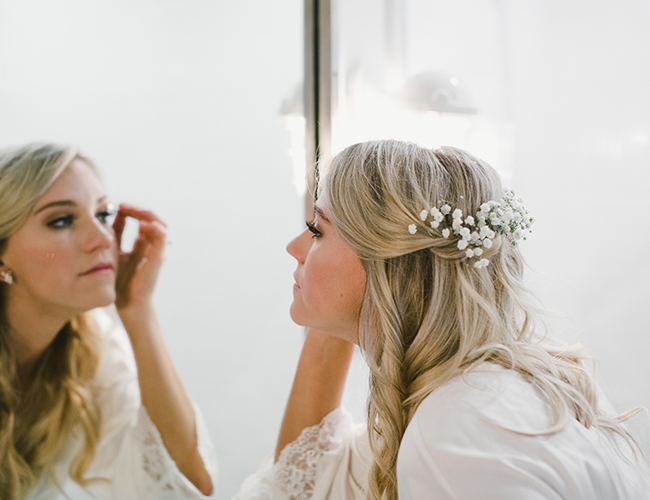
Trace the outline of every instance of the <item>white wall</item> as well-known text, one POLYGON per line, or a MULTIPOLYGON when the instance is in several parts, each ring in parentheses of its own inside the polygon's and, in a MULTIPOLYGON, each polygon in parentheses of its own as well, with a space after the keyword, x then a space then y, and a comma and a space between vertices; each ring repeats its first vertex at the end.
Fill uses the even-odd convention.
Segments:
POLYGON ((219 499, 230 498, 246 475, 254 471, 262 458, 272 452, 302 340, 302 330, 291 322, 288 313, 292 292, 294 263, 284 246, 303 226, 302 202, 292 184, 292 168, 288 154, 289 136, 279 112, 281 103, 302 79, 302 4, 300 0, 185 1, 155 0, 92 2, 81 0, 0 0, 0 147, 38 140, 76 144, 103 169, 109 195, 117 202, 128 201, 156 210, 168 223, 171 244, 155 298, 167 342, 189 391, 202 408, 217 448, 220 464, 219 499))

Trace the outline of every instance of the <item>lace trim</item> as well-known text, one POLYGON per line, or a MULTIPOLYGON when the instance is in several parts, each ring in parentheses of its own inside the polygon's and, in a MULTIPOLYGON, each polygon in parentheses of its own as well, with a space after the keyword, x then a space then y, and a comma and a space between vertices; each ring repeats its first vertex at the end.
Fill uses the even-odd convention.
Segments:
POLYGON ((345 410, 338 408, 329 414, 317 425, 303 429, 299 437, 283 449, 277 463, 272 466, 270 460, 265 461, 257 472, 246 480, 233 500, 309 500, 314 493, 319 465, 324 455, 340 447, 344 443, 352 428, 352 418, 345 410))
MULTIPOLYGON (((174 498, 193 499, 206 498, 178 469, 175 463, 168 453, 157 428, 150 418, 145 408, 140 406, 135 434, 141 445, 143 470, 151 478, 155 491, 174 494, 174 498)), ((205 466, 213 481, 216 488, 216 458, 211 442, 206 437, 205 430, 200 427, 204 424, 197 408, 194 404, 195 418, 197 425, 197 435, 199 442, 199 450, 205 466)))

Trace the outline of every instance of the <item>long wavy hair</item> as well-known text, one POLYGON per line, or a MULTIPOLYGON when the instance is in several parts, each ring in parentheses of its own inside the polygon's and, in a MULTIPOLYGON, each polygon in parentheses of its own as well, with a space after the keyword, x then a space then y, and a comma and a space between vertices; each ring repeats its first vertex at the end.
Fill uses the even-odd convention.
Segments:
POLYGON ((335 157, 325 177, 324 190, 333 221, 344 240, 362 260, 368 278, 360 313, 359 342, 370 369, 370 395, 368 405, 368 430, 374 461, 370 472, 368 497, 373 500, 397 499, 396 463, 402 436, 421 402, 441 384, 488 361, 518 372, 547 397, 555 421, 543 434, 557 433, 573 418, 586 427, 602 428, 609 436, 622 436, 637 453, 639 448, 621 423, 640 408, 612 419, 599 411, 594 377, 583 362, 590 357, 580 346, 564 346, 545 339, 544 330, 532 320, 540 311, 522 280, 524 265, 520 252, 505 236, 497 235, 491 248, 483 251, 490 264, 480 270, 469 264, 464 250, 458 250, 456 239, 443 237, 437 228, 410 234, 407 226, 420 222, 419 213, 445 200, 466 214, 477 213, 481 204, 504 197, 498 173, 484 161, 458 149, 447 147, 430 150, 414 144, 389 140, 368 142, 350 146, 335 157))
MULTIPOLYGON (((82 485, 89 483, 84 477, 94 457, 99 437, 100 423, 99 410, 92 395, 91 383, 99 363, 100 339, 97 326, 87 313, 75 317, 62 328, 39 360, 32 384, 23 392, 18 384, 16 360, 8 338, 8 328, 5 306, 9 284, 0 283, 0 491, 10 500, 24 498, 42 472, 53 474, 53 464, 56 456, 70 436, 82 434, 82 444, 71 465, 69 472, 71 479, 82 485)), ((75 159, 81 159, 96 171, 92 163, 73 149, 50 144, 30 144, 21 148, 0 151, 0 255, 5 250, 9 238, 24 224, 36 203, 66 167, 75 159)))

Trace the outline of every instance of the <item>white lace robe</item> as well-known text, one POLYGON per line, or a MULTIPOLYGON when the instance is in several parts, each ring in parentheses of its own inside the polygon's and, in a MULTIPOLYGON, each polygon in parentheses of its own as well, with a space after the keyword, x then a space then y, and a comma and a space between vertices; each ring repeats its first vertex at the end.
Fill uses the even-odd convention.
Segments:
MULTIPOLYGON (((86 477, 103 478, 84 488, 73 482, 68 475, 70 465, 80 444, 79 436, 71 436, 55 463, 55 470, 61 489, 57 487, 47 474, 43 474, 34 490, 28 495, 28 500, 170 500, 206 498, 178 469, 166 450, 158 431, 141 404, 135 362, 128 337, 117 321, 107 317, 104 311, 98 310, 97 315, 105 337, 104 349, 94 384, 97 390, 102 418, 100 440, 95 458, 86 477)), ((199 451, 216 491, 217 479, 216 455, 199 408, 194 405, 199 451)))
MULTIPOLYGON (((563 431, 547 436, 527 436, 511 431, 538 432, 548 428, 551 418, 550 408, 541 396, 516 372, 486 362, 477 372, 452 380, 429 395, 418 408, 403 437, 397 463, 398 496, 403 500, 650 500, 650 473, 646 464, 636 461, 620 442, 623 459, 605 436, 593 429, 589 430, 572 420, 563 431)), ((339 409, 326 416, 319 425, 306 429, 296 441, 288 445, 275 465, 269 461, 243 484, 234 500, 363 500, 371 458, 365 428, 353 425, 347 412, 339 409)))

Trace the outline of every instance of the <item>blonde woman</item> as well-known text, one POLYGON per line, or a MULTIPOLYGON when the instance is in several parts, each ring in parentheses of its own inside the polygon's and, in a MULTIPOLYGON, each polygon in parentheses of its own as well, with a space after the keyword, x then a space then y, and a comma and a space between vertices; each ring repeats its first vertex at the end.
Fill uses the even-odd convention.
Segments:
POLYGON ((152 304, 152 294, 164 255, 166 226, 155 214, 122 204, 111 228, 108 221, 113 212, 92 163, 73 149, 49 144, 32 144, 0 153, 0 498, 8 500, 108 499, 139 500, 166 498, 203 498, 213 490, 215 463, 210 440, 179 378, 164 343, 152 304), (139 234, 132 251, 124 254, 118 247, 127 216, 139 220, 139 234), (125 331, 100 309, 115 303, 125 331))
POLYGON ((581 349, 552 343, 534 322, 535 310, 522 279, 523 263, 518 244, 527 234, 533 221, 514 194, 503 189, 497 173, 483 161, 455 148, 427 149, 394 140, 355 144, 334 157, 307 229, 287 246, 297 263, 291 318, 309 328, 278 440, 275 464, 260 471, 243 485, 237 498, 280 499, 520 500, 540 499, 601 500, 650 498, 648 468, 635 441, 622 424, 634 411, 617 417, 599 394, 581 349), (358 344, 369 366, 371 377, 367 429, 353 425, 349 416, 338 407, 354 344, 358 344))

